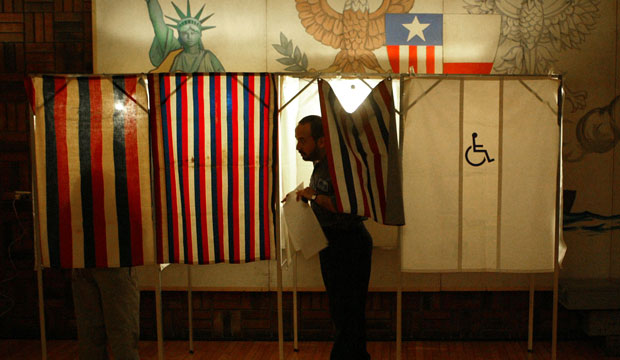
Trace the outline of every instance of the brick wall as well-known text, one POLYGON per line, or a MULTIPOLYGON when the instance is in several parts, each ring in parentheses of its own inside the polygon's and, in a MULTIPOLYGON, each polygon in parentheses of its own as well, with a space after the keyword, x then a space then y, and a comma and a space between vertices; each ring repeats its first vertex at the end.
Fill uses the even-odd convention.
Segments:
MULTIPOLYGON (((403 339, 408 340, 507 340, 523 340, 527 338, 528 297, 527 292, 429 292, 429 293, 403 293, 403 339)), ((277 298, 275 292, 194 292, 192 301, 194 340, 277 340, 277 298)), ((46 314, 47 336, 51 339, 75 339, 76 331, 69 276, 56 276, 62 272, 50 273, 44 281, 56 281, 57 286, 46 294, 46 314)), ((298 304, 299 339, 303 341, 318 340, 331 340, 333 335, 326 294, 321 292, 299 293, 298 304)), ((394 293, 373 292, 369 294, 367 308, 367 332, 369 340, 394 340, 396 332, 396 298, 394 293)), ((0 338, 39 338, 35 288, 25 286, 21 289, 33 300, 18 306, 1 323, 0 338)), ((162 293, 164 340, 188 340, 188 313, 187 292, 169 291, 162 293)), ((552 294, 548 292, 536 292, 534 334, 536 339, 551 339, 551 306, 552 294)), ((141 296, 141 339, 156 340, 155 297, 153 291, 142 291, 141 296)), ((582 320, 579 313, 560 308, 558 326, 560 339, 572 339, 585 337, 581 327, 582 320)), ((291 293, 283 293, 284 336, 286 340, 291 340, 293 335, 293 310, 291 293)))
MULTIPOLYGON (((442 339, 462 340, 466 339, 483 340, 516 339, 527 339, 527 325, 529 296, 527 292, 424 292, 424 293, 403 293, 403 337, 408 340, 419 339, 437 340, 442 339)), ((210 340, 277 340, 277 302, 276 293, 238 292, 194 292, 193 297, 193 318, 195 339, 210 340)), ((321 292, 301 292, 298 299, 299 340, 331 340, 333 335, 326 294, 321 292)), ((366 309, 368 338, 372 340, 394 340, 396 333, 396 293, 370 292, 366 309)), ((163 292, 162 296, 164 329, 164 339, 188 339, 188 323, 187 292, 163 292)), ((551 339, 551 316, 552 292, 536 292, 535 304, 534 333, 536 339, 551 339)), ((153 292, 141 292, 141 330, 143 339, 156 339, 155 301, 153 292)), ((559 339, 570 339, 583 337, 580 314, 561 309, 559 313, 559 339)), ((283 294, 284 338, 291 341, 293 334, 293 309, 291 292, 283 294)))
MULTIPOLYGON (((0 333, 2 337, 26 337, 35 338, 39 336, 36 277, 34 273, 32 219, 32 208, 29 201, 12 201, 14 191, 30 191, 30 168, 28 106, 23 81, 27 73, 92 73, 91 1, 71 0, 0 0, 0 333)), ((63 334, 65 327, 74 328, 72 303, 67 300, 72 295, 67 271, 50 270, 45 272, 46 311, 48 328, 51 334, 63 334)))
MULTIPOLYGON (((30 168, 28 111, 23 79, 27 73, 92 73, 91 1, 75 0, 0 0, 0 338, 39 338, 37 287, 33 256, 32 209, 29 201, 12 201, 14 190, 30 190, 30 168)), ((527 334, 527 292, 476 292, 448 293, 404 293, 403 298, 403 334, 406 339, 524 339, 527 334)), ((277 339, 276 293, 234 292, 219 293, 195 292, 193 302, 195 339, 277 339)), ((46 269, 44 273, 46 326, 48 338, 76 338, 69 270, 46 269)), ((310 292, 299 294, 299 334, 301 340, 326 340, 332 336, 326 294, 310 292)), ((395 339, 396 302, 394 293, 370 293, 367 309, 369 338, 373 340, 395 339)), ((163 299, 165 339, 186 339, 188 335, 186 292, 164 292, 163 299)), ((537 337, 549 338, 551 329, 551 296, 547 291, 537 294, 535 327, 537 337)), ((146 291, 141 295, 141 317, 142 339, 156 339, 154 293, 146 291)), ((562 310, 560 314, 560 338, 580 336, 578 315, 562 310)), ((284 296, 284 325, 286 339, 292 338, 292 296, 287 292, 284 296)))

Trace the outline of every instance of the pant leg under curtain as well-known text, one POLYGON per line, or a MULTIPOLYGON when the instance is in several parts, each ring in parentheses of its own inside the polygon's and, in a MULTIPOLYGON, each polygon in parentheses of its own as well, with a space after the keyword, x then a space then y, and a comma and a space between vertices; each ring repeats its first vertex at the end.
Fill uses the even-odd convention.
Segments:
POLYGON ((366 332, 365 307, 370 275, 372 247, 372 239, 364 226, 361 224, 344 230, 333 228, 324 229, 329 245, 319 253, 322 274, 329 300, 330 312, 336 331, 336 336, 332 350, 330 360, 336 360, 344 359, 351 360, 366 360, 371 358, 366 349, 366 332))
POLYGON ((101 289, 102 302, 106 332, 111 351, 115 360, 139 360, 138 348, 139 334, 140 331, 139 326, 139 291, 137 287, 136 269, 130 267, 126 268, 102 269, 107 271, 95 274, 95 277, 101 289))
POLYGON ((106 335, 99 288, 94 279, 91 272, 92 269, 72 269, 72 289, 78 336, 78 345, 79 359, 84 360, 108 360, 106 335))

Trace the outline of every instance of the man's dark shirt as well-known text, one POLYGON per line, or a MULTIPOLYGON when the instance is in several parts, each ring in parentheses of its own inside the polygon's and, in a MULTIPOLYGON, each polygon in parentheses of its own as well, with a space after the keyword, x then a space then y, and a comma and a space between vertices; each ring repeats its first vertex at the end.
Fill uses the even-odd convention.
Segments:
MULTIPOLYGON (((327 159, 325 157, 314 164, 314 168, 310 180, 310 187, 316 191, 317 195, 325 195, 330 197, 332 203, 336 208, 336 202, 335 193, 329 171, 327 159)), ((313 202, 312 201, 311 206, 318 220, 319 224, 323 227, 332 227, 347 228, 366 219, 357 215, 332 212, 313 202)))

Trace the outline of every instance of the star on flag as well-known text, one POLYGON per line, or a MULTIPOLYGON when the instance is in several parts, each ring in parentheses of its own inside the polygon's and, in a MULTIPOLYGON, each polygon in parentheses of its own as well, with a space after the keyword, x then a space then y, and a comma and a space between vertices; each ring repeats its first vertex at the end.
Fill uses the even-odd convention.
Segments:
POLYGON ((424 34, 424 30, 430 26, 430 23, 424 23, 426 24, 420 23, 420 22, 417 16, 414 16, 413 22, 409 23, 403 23, 402 26, 409 30, 408 38, 407 41, 409 41, 416 36, 421 37, 422 41, 426 41, 424 34))

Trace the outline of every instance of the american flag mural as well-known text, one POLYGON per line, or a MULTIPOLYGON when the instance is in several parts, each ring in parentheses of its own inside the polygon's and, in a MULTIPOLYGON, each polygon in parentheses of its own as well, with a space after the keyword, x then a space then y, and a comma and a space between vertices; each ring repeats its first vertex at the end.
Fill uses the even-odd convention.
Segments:
POLYGON ((156 263, 153 233, 147 99, 146 86, 140 76, 92 76, 88 77, 36 76, 26 81, 34 116, 33 123, 34 180, 36 212, 41 245, 41 263, 44 267, 67 268, 132 266, 156 263))
POLYGON ((385 14, 386 49, 391 69, 396 73, 409 73, 411 68, 415 74, 488 74, 492 71, 493 61, 500 37, 501 17, 496 15, 446 14, 419 13, 385 14))
POLYGON ((402 197, 401 174, 391 80, 387 79, 379 83, 357 109, 351 114, 344 110, 329 83, 319 79, 319 93, 324 132, 327 142, 327 150, 330 173, 336 194, 337 207, 340 212, 355 214, 371 218, 380 223, 391 225, 404 225, 404 219, 402 197))
POLYGON ((408 72, 410 67, 413 67, 415 73, 423 73, 428 74, 443 73, 443 30, 442 26, 443 20, 443 14, 386 14, 386 46, 391 67, 395 73, 408 72))
POLYGON ((276 95, 274 77, 267 74, 229 74, 149 74, 151 114, 151 132, 153 153, 156 230, 158 261, 164 263, 208 264, 221 262, 238 263, 276 258, 274 252, 277 151, 276 95))

